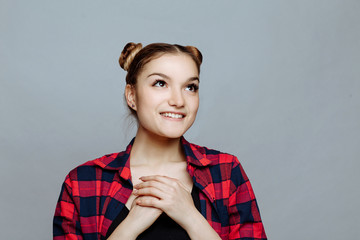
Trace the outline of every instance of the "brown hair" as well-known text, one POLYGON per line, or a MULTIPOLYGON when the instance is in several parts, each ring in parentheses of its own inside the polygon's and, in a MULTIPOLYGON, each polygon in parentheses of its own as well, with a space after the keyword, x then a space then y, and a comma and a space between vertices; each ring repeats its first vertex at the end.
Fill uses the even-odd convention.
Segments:
MULTIPOLYGON (((157 43, 149 44, 143 48, 141 43, 136 44, 132 42, 126 44, 120 56, 119 61, 120 67, 127 71, 126 80, 126 84, 133 86, 135 86, 137 82, 137 78, 139 74, 147 63, 154 59, 159 57, 165 54, 186 54, 191 57, 194 61, 197 67, 199 74, 200 72, 200 66, 202 62, 202 55, 200 51, 195 47, 191 46, 182 46, 177 44, 157 43)), ((129 107, 132 113, 136 115, 136 111, 129 107)))

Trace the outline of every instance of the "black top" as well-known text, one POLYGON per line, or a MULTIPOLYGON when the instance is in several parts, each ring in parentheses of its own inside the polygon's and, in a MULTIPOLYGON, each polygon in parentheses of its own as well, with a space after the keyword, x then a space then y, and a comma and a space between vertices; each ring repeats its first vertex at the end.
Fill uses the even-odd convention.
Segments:
MULTIPOLYGON (((163 212, 155 222, 146 230, 137 237, 137 240, 151 240, 155 239, 160 240, 190 240, 190 238, 185 230, 167 215, 163 212)), ((129 210, 125 205, 122 210, 112 223, 107 232, 106 237, 107 239, 120 223, 128 216, 129 210)), ((200 213, 200 208, 199 191, 194 185, 191 194, 196 208, 200 213)))

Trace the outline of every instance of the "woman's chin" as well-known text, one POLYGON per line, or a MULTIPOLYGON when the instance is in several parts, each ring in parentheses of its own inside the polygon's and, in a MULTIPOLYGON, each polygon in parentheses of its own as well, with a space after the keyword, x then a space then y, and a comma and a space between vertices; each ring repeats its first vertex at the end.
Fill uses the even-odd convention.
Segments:
POLYGON ((177 139, 181 137, 186 132, 168 132, 160 134, 159 133, 159 137, 161 137, 171 139, 177 139))

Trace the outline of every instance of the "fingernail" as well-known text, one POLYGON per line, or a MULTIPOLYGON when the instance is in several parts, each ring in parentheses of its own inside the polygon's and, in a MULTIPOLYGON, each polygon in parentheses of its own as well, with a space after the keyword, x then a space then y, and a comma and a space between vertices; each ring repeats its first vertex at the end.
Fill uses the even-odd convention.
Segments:
POLYGON ((137 189, 134 189, 133 192, 134 195, 137 195, 138 191, 137 189))

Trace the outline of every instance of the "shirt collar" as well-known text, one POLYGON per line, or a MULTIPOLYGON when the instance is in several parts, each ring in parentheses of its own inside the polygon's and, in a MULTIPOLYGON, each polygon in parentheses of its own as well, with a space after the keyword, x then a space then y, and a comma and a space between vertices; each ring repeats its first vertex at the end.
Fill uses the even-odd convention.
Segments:
POLYGON ((130 161, 129 161, 131 149, 135 139, 134 137, 128 145, 125 151, 118 153, 109 154, 95 160, 94 159, 94 164, 106 170, 108 170, 119 171, 122 178, 126 180, 130 180, 131 179, 130 166, 130 161))
POLYGON ((190 164, 195 165, 199 167, 204 167, 209 165, 213 162, 207 158, 207 155, 204 148, 194 144, 187 142, 183 136, 181 139, 182 144, 186 157, 186 159, 189 165, 190 164))

